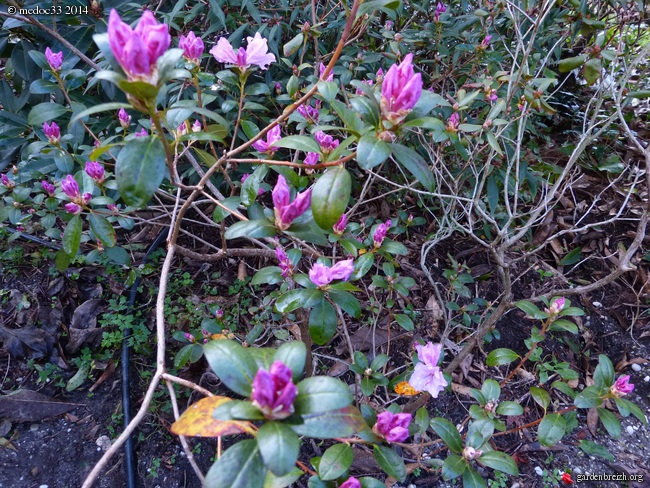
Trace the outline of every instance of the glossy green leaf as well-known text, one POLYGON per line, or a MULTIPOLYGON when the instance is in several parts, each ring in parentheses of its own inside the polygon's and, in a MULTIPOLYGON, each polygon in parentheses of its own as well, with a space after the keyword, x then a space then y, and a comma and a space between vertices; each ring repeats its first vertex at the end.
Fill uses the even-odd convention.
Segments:
POLYGON ((307 136, 299 135, 293 135, 281 139, 273 144, 275 147, 292 149, 296 150, 300 150, 304 152, 311 152, 320 153, 320 147, 316 141, 312 138, 307 136))
POLYGON ((331 299, 335 303, 344 311, 354 318, 359 318, 361 314, 361 306, 358 300, 350 293, 346 291, 330 290, 329 293, 331 299))
POLYGON ((391 152, 390 148, 387 143, 377 138, 372 134, 365 134, 359 141, 357 149, 357 162, 362 169, 370 169, 382 163, 390 156, 391 152))
POLYGON ((497 381, 490 379, 486 379, 482 387, 481 391, 487 401, 498 401, 501 393, 501 389, 499 384, 497 381))
POLYGON ((320 346, 327 344, 335 335, 337 331, 338 319, 336 311, 329 301, 324 298, 313 306, 309 316, 309 334, 315 344, 320 346))
POLYGON ((346 209, 350 198, 352 181, 350 174, 344 166, 337 166, 332 168, 328 168, 325 172, 318 180, 312 189, 311 198, 311 208, 314 219, 321 228, 327 230, 331 230, 332 226, 337 222, 346 209))
POLYGON ((487 355, 486 364, 489 366, 498 366, 502 365, 509 364, 519 358, 518 354, 511 350, 506 348, 501 348, 492 351, 487 355))
POLYGON ((431 169, 422 156, 412 149, 406 146, 396 143, 392 143, 390 147, 393 155, 396 160, 409 171, 424 188, 430 191, 435 190, 435 181, 431 169))
POLYGON ((466 439, 466 444, 476 449, 480 449, 491 437, 494 431, 494 422, 490 419, 482 419, 471 422, 469 427, 466 439))
POLYGON ((611 412, 603 408, 598 407, 597 409, 598 415, 609 435, 615 439, 619 438, 621 434, 621 424, 617 417, 611 412))
POLYGON ((313 413, 301 415, 304 423, 290 426, 299 435, 323 439, 348 437, 368 428, 359 410, 352 406, 350 406, 337 410, 313 413))
POLYGON ((165 175, 166 163, 166 154, 162 143, 157 137, 140 137, 132 140, 125 145, 117 157, 115 172, 115 177, 120 194, 127 204, 136 207, 141 207, 147 204, 162 182, 165 175))
POLYGON ((303 43, 304 35, 300 32, 283 46, 283 55, 286 57, 290 57, 300 48, 303 43))
POLYGON ((550 395, 544 389, 537 387, 531 387, 530 392, 532 397, 538 405, 540 405, 545 411, 550 404, 551 400, 550 395))
POLYGON ((566 429, 566 423, 564 419, 561 415, 553 413, 546 415, 539 425, 538 428, 538 438, 540 443, 544 446, 551 446, 557 443, 564 436, 566 429))
POLYGON ((605 355, 599 355, 599 363, 594 372, 594 382, 596 387, 603 387, 610 388, 614 382, 615 374, 614 367, 610 359, 605 355))
POLYGON ((516 402, 509 401, 505 401, 500 403, 497 408, 496 411, 497 414, 507 416, 511 416, 522 415, 524 412, 523 406, 516 402))
POLYGON ((286 475, 279 477, 268 471, 266 478, 264 482, 263 488, 286 488, 293 485, 298 479, 304 475, 304 473, 300 468, 294 468, 286 475))
POLYGON ((312 307, 323 300, 324 295, 321 290, 311 288, 309 289, 297 289, 289 291, 276 300, 275 307, 279 313, 289 313, 301 307, 306 308, 312 307))
POLYGON ((76 255, 80 245, 82 230, 82 223, 79 215, 74 215, 68 223, 64 232, 62 241, 63 249, 68 256, 73 257, 76 255))
POLYGON ((298 341, 290 341, 282 344, 276 351, 273 358, 274 361, 280 361, 291 369, 293 380, 296 381, 302 376, 305 365, 307 352, 304 342, 298 341))
POLYGON ((101 243, 106 247, 113 247, 116 243, 116 232, 111 223, 105 218, 95 213, 91 213, 89 217, 89 225, 92 232, 101 243))
POLYGON ((589 85, 593 85, 600 77, 602 73, 602 59, 598 58, 593 58, 585 63, 583 70, 583 76, 587 81, 589 85))
POLYGON ((605 447, 598 444, 594 442, 586 440, 581 440, 578 445, 582 451, 591 456, 597 456, 610 461, 610 462, 614 462, 615 458, 605 447))
POLYGON ((46 102, 35 105, 31 110, 28 116, 28 123, 33 126, 39 126, 46 122, 50 123, 67 112, 69 110, 62 105, 50 102, 46 102))
POLYGON ((597 386, 589 386, 577 395, 574 401, 575 406, 579 408, 590 408, 598 406, 602 404, 602 398, 603 394, 597 386))
POLYGON ((323 480, 335 480, 344 474, 350 467, 354 458, 352 449, 350 445, 338 443, 328 448, 322 455, 318 468, 319 477, 323 480))
POLYGON ((315 376, 304 380, 297 384, 298 394, 294 402, 296 413, 303 415, 329 411, 340 409, 346 407, 351 404, 353 399, 349 387, 344 383, 337 379, 325 376, 315 376))
POLYGON ((508 455, 499 451, 485 451, 479 458, 479 462, 491 468, 514 476, 518 476, 519 472, 515 461, 508 455))
POLYGON ((267 468, 277 476, 282 476, 291 472, 294 467, 299 454, 300 440, 291 428, 283 423, 270 421, 263 424, 259 429, 256 436, 258 447, 267 468))
POLYGON ((373 450, 373 456, 378 465, 390 476, 402 482, 406 477, 406 469, 402 457, 399 455, 392 449, 388 447, 379 445, 374 445, 373 450))
POLYGON ((522 300, 515 303, 515 307, 516 306, 523 311, 529 316, 535 319, 544 319, 548 317, 547 313, 541 311, 537 306, 530 302, 522 300))
POLYGON ((264 481, 266 474, 266 469, 255 439, 241 441, 225 451, 222 455, 212 466, 206 476, 204 488, 250 488, 256 486, 263 486, 264 481))
POLYGON ((438 417, 431 420, 430 424, 435 433, 440 437, 451 451, 457 454, 461 453, 463 449, 463 441, 455 425, 448 420, 438 417))
POLYGON ((486 482, 482 476, 472 467, 468 467, 463 473, 462 478, 463 484, 463 488, 487 488, 486 482))
POLYGON ((565 73, 577 68, 581 66, 585 63, 587 59, 587 55, 582 55, 573 57, 560 60, 559 65, 559 70, 561 73, 565 73))
POLYGON ((460 456, 452 453, 446 458, 442 467, 442 475, 444 480, 450 480, 461 476, 468 467, 468 464, 466 460, 460 456))
POLYGON ((249 353, 239 344, 233 341, 227 340, 219 340, 209 342, 203 347, 205 356, 209 364, 213 371, 228 388, 242 396, 247 397, 251 395, 251 385, 258 368, 255 362, 249 353))
POLYGON ((637 405, 630 401, 623 398, 615 398, 614 400, 620 413, 625 417, 629 416, 631 412, 644 426, 648 427, 648 421, 645 415, 641 409, 637 405))

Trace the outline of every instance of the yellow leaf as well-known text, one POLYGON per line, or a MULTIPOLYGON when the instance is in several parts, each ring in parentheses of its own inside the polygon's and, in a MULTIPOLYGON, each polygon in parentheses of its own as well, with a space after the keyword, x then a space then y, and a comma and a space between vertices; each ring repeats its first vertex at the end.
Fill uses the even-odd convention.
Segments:
POLYGON ((234 339, 235 337, 233 333, 229 331, 225 333, 212 334, 211 339, 213 340, 230 339, 234 339))
POLYGON ((254 434, 255 428, 249 421, 221 420, 217 420, 212 417, 214 410, 223 404, 231 400, 230 398, 221 396, 213 396, 204 398, 193 404, 182 414, 178 420, 172 424, 171 430, 175 435, 209 437, 214 437, 238 434, 243 433, 254 434))
POLYGON ((421 392, 414 389, 407 381, 405 381, 398 383, 394 388, 396 393, 403 396, 413 396, 418 394, 421 393, 421 392))

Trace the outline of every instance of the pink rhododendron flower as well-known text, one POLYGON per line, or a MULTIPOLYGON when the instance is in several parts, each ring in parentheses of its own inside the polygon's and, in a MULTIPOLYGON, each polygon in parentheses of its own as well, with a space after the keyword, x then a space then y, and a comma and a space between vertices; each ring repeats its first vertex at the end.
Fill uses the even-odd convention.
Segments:
POLYGON ((361 488, 361 484, 359 480, 357 478, 353 477, 349 477, 346 481, 339 486, 339 488, 361 488))
POLYGON ((413 54, 408 54, 400 64, 393 64, 384 77, 382 85, 381 104, 382 116, 393 124, 399 124, 413 108, 421 96, 422 88, 422 77, 420 73, 414 74, 413 63, 412 65, 413 54))
POLYGON ((192 132, 195 133, 201 132, 202 128, 202 125, 200 121, 199 120, 195 120, 195 121, 192 125, 192 132))
POLYGON ((65 210, 69 213, 74 214, 79 214, 82 212, 82 208, 78 205, 75 203, 68 203, 64 205, 65 210))
POLYGON ((146 137, 149 135, 146 129, 142 128, 141 131, 135 133, 135 137, 146 137))
POLYGON ((98 183, 104 182, 105 177, 105 172, 104 168, 100 163, 91 161, 87 161, 85 167, 85 171, 92 179, 98 183))
POLYGON ((492 36, 490 35, 486 35, 481 44, 481 45, 483 48, 487 48, 492 38, 492 36))
POLYGON ((197 65, 200 64, 200 59, 204 51, 204 44, 201 38, 196 36, 193 32, 189 32, 187 36, 181 35, 179 41, 179 48, 183 50, 183 55, 186 60, 197 65))
POLYGON ((263 369, 259 369, 253 381, 251 397, 253 401, 253 405, 259 409, 267 419, 283 419, 289 417, 294 411, 293 403, 297 394, 297 387, 292 381, 292 373, 291 369, 280 361, 275 361, 271 366, 268 372, 263 369))
POLYGON ((58 144, 60 137, 60 129, 58 125, 54 122, 49 125, 46 121, 43 126, 43 130, 50 143, 54 144, 58 144))
POLYGON ((341 234, 342 236, 345 231, 347 224, 347 218, 346 214, 342 214, 338 221, 336 222, 332 228, 334 233, 340 236, 341 234))
POLYGON ((253 143, 252 146, 256 151, 270 153, 274 152, 277 148, 272 145, 281 139, 281 129, 279 125, 276 125, 266 133, 266 141, 261 139, 253 143))
POLYGON ((304 213, 310 207, 311 201, 311 188, 297 195, 294 201, 290 203, 290 191, 285 178, 279 174, 277 183, 272 192, 272 199, 274 204, 275 222, 276 226, 281 230, 287 229, 295 219, 304 213))
POLYGON ((120 17, 116 10, 112 8, 109 19, 108 28, 109 45, 114 56, 126 74, 130 81, 143 81, 155 85, 157 81, 157 60, 170 47, 171 39, 167 25, 158 23, 151 11, 145 11, 134 30, 127 24, 121 21, 120 17))
POLYGON ((275 250, 277 260, 279 264, 278 265, 282 271, 281 276, 282 274, 283 279, 292 274, 293 270, 293 265, 291 261, 286 254, 282 248, 278 246, 275 250))
POLYGON ((61 68, 62 64, 63 56, 63 52, 54 53, 48 46, 45 52, 45 56, 49 64, 53 71, 57 71, 61 68))
POLYGON ((73 201, 81 201, 82 198, 78 184, 72 175, 68 175, 61 181, 61 187, 66 196, 67 196, 73 201))
POLYGON ((12 188, 15 186, 14 182, 10 180, 6 174, 2 174, 0 177, 0 183, 7 188, 12 188))
POLYGON ((619 398, 627 395, 631 393, 635 388, 634 384, 629 383, 630 375, 625 375, 618 378, 615 382, 610 388, 610 391, 612 395, 619 398))
POLYGON ((301 104, 296 111, 308 121, 312 123, 317 124, 319 119, 319 113, 317 108, 307 105, 301 104))
MULTIPOLYGON (((327 67, 326 65, 321 62, 319 65, 319 78, 322 79, 327 67)), ((334 74, 332 69, 324 81, 328 81, 329 82, 333 81, 334 74)))
POLYGON ((318 163, 320 156, 318 153, 308 152, 304 160, 304 164, 309 165, 314 165, 318 163))
POLYGON ((268 52, 267 40, 262 38, 258 31, 254 37, 247 37, 248 44, 246 49, 240 47, 236 54, 231 44, 230 44, 226 38, 220 38, 217 44, 210 51, 218 62, 235 65, 242 71, 246 71, 250 67, 255 65, 264 70, 268 69, 269 64, 275 62, 275 56, 268 52))
POLYGON ((327 285, 334 280, 338 280, 347 281, 354 271, 353 258, 336 263, 331 268, 321 263, 315 263, 309 273, 309 277, 313 284, 319 287, 327 285))
POLYGON ((317 131, 314 135, 316 140, 318 143, 323 153, 329 153, 335 149, 339 146, 339 140, 334 138, 330 135, 326 134, 322 131, 317 131))
POLYGON ((114 213, 119 213, 119 210, 116 204, 107 204, 107 209, 114 213))
POLYGON ((403 413, 394 414, 390 412, 386 411, 378 415, 373 431, 378 435, 385 438, 387 442, 402 442, 409 437, 408 427, 412 419, 411 414, 403 413))
POLYGON ((424 346, 417 344, 416 348, 418 355, 419 363, 415 365, 414 371, 408 382, 414 389, 420 391, 427 390, 433 398, 437 398, 440 392, 444 390, 448 383, 444 378, 441 370, 437 365, 442 349, 442 345, 429 342, 424 346))
POLYGON ((129 115, 128 114, 124 108, 121 108, 118 113, 118 117, 120 124, 124 130, 128 129, 129 125, 131 121, 131 116, 129 115))
POLYGON ((565 306, 566 302, 565 298, 563 297, 559 297, 550 304, 550 308, 548 309, 548 313, 552 315, 556 315, 560 313, 565 306))
POLYGON ((178 126, 177 131, 176 131, 179 137, 187 134, 188 132, 187 123, 184 121, 178 126))
POLYGON ((438 2, 436 9, 434 13, 435 22, 439 22, 440 14, 446 12, 446 6, 440 2, 438 2))
POLYGON ((374 246, 378 248, 383 242, 389 229, 392 225, 392 221, 389 220, 384 223, 378 225, 373 235, 374 246))
POLYGON ((460 122, 460 117, 459 113, 455 112, 449 117, 447 125, 445 130, 456 133, 458 131, 458 127, 460 122))
POLYGON ((50 197, 54 196, 56 190, 54 185, 45 180, 44 179, 41 183, 42 190, 43 189, 50 197))

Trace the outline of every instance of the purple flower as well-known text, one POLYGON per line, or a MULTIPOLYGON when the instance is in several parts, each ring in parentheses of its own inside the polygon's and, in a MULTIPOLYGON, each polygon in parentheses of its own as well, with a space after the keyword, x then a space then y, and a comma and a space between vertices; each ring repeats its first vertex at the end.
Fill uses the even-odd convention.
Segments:
POLYGON ((339 146, 339 140, 334 138, 330 135, 326 134, 322 131, 317 131, 314 135, 323 153, 329 153, 333 150, 339 146))
POLYGON ((228 64, 237 65, 241 71, 246 71, 249 67, 254 65, 259 67, 264 70, 268 69, 268 65, 276 60, 274 55, 268 52, 267 40, 262 38, 258 31, 254 37, 247 37, 248 44, 246 49, 240 47, 236 54, 231 44, 230 44, 226 38, 220 38, 217 44, 210 51, 217 61, 228 64))
POLYGON ((184 135, 188 133, 187 123, 184 121, 178 126, 177 131, 176 131, 179 137, 184 135))
POLYGON ((72 175, 68 175, 61 181, 61 187, 64 193, 73 201, 78 202, 82 201, 82 198, 78 184, 72 175))
POLYGON ((612 395, 619 398, 627 395, 631 393, 634 389, 634 384, 629 383, 630 375, 625 375, 618 378, 615 382, 610 388, 610 391, 612 395))
POLYGON ((439 394, 447 386, 447 382, 444 378, 441 370, 437 365, 442 349, 442 345, 429 342, 424 346, 417 344, 416 348, 420 362, 415 365, 414 371, 409 381, 408 381, 411 386, 418 391, 427 390, 433 398, 437 398, 439 394))
POLYGON ((381 104, 382 115, 389 121, 394 124, 400 123, 413 108, 421 96, 422 88, 422 77, 420 73, 414 74, 413 63, 412 65, 413 54, 409 53, 399 65, 393 64, 384 77, 382 85, 381 104))
POLYGON ((92 198, 92 194, 88 192, 87 192, 82 195, 82 201, 84 205, 88 205, 92 198))
POLYGON ((279 95, 282 91, 282 86, 280 82, 275 82, 275 90, 277 95, 279 95))
POLYGON ((146 137, 149 135, 147 131, 143 128, 142 127, 141 131, 135 133, 135 137, 146 137))
POLYGON ((4 186, 10 189, 14 187, 15 186, 14 182, 10 180, 6 174, 2 174, 0 177, 0 183, 4 186))
POLYGON ((301 215, 310 207, 311 201, 311 188, 297 195, 294 201, 290 203, 290 191, 285 178, 279 174, 277 183, 272 192, 272 199, 274 204, 275 222, 277 228, 284 230, 288 228, 295 219, 301 215))
POLYGON ((45 52, 45 56, 49 64, 53 71, 57 71, 61 68, 63 59, 63 52, 54 53, 48 46, 45 52))
POLYGON ((458 131, 458 127, 460 122, 460 117, 459 113, 455 112, 449 117, 447 125, 445 130, 456 133, 458 131))
POLYGON ((220 309, 219 309, 215 312, 216 318, 220 320, 224 318, 225 313, 224 310, 220 309))
POLYGON ((281 129, 279 125, 276 125, 266 133, 266 141, 260 139, 252 144, 252 147, 256 150, 260 152, 271 153, 278 149, 274 147, 273 144, 281 139, 281 129))
POLYGON ((392 30, 394 23, 393 21, 389 20, 387 22, 386 20, 385 26, 384 26, 386 30, 392 30))
POLYGON ((105 171, 102 165, 98 162, 88 161, 85 166, 85 171, 95 182, 100 183, 104 181, 105 177, 105 171))
POLYGON ((201 132, 202 128, 202 125, 200 121, 199 120, 195 120, 195 121, 192 125, 192 132, 195 133, 201 132))
POLYGON ((353 260, 352 258, 347 260, 341 261, 331 267, 329 267, 321 263, 315 263, 309 273, 309 277, 313 284, 319 287, 327 285, 334 280, 338 280, 347 281, 353 272, 354 271, 353 260))
POLYGON ((342 235, 345 231, 347 224, 347 218, 346 214, 342 214, 338 221, 336 222, 332 228, 334 233, 339 236, 342 235))
POLYGON ((481 44, 481 47, 486 48, 488 47, 492 37, 491 35, 486 35, 481 44))
POLYGON ((54 196, 55 192, 55 186, 44 179, 41 183, 42 190, 43 189, 50 197, 54 196))
MULTIPOLYGON (((319 78, 322 79, 327 67, 326 65, 321 62, 319 65, 319 78)), ((323 80, 329 82, 333 81, 334 74, 332 69, 328 75, 326 79, 323 80)))
POLYGON ((392 221, 389 220, 384 223, 378 225, 374 232, 373 236, 374 246, 378 248, 382 245, 388 231, 392 225, 392 221))
POLYGON ((339 486, 339 488, 361 488, 361 484, 359 480, 357 478, 353 477, 349 477, 346 481, 339 486))
POLYGON ((129 115, 128 114, 124 108, 121 108, 118 113, 118 117, 120 124, 125 130, 128 129, 129 125, 131 121, 131 116, 129 115))
MULTIPOLYGON (((373 86, 374 83, 373 80, 363 80, 362 83, 371 86, 373 86)), ((355 93, 357 95, 363 95, 364 91, 359 88, 356 88, 355 93)))
POLYGON ((241 183, 243 184, 250 175, 249 173, 245 173, 247 174, 243 174, 241 178, 241 183))
POLYGON ((293 403, 297 394, 297 387, 292 381, 292 370, 280 361, 275 361, 268 372, 263 369, 259 369, 253 381, 251 397, 253 403, 263 414, 268 420, 279 419, 283 419, 289 417, 294 411, 293 403))
POLYGON ((318 153, 310 152, 308 152, 307 155, 304 160, 304 164, 309 165, 314 165, 318 163, 320 156, 318 153))
POLYGON ((191 333, 185 332, 184 335, 185 339, 189 341, 190 342, 195 342, 195 338, 191 333))
POLYGON ((179 48, 183 50, 183 55, 186 60, 197 65, 200 65, 200 59, 204 51, 204 44, 201 38, 196 36, 193 32, 189 32, 187 36, 181 35, 179 41, 179 48))
POLYGON ((46 121, 43 126, 43 130, 50 143, 54 144, 58 144, 60 137, 60 129, 58 125, 54 122, 49 125, 46 121))
POLYGON ((130 81, 144 81, 151 84, 157 84, 157 59, 170 47, 171 39, 167 25, 158 23, 151 11, 145 11, 134 30, 127 24, 121 21, 120 17, 116 10, 112 8, 109 19, 108 28, 109 45, 114 56, 126 74, 130 81))
POLYGON ((548 309, 548 313, 552 315, 556 315, 560 313, 565 306, 566 302, 565 298, 564 297, 560 297, 556 299, 550 304, 550 308, 548 309))
POLYGON ((74 214, 79 214, 82 212, 82 208, 78 205, 75 203, 68 203, 64 205, 65 210, 69 213, 74 214))
POLYGON ((291 261, 286 254, 282 248, 278 246, 275 250, 276 256, 278 260, 278 265, 282 271, 281 276, 282 274, 283 279, 292 274, 293 269, 293 265, 291 261))
POLYGON ((296 111, 302 116, 310 123, 317 124, 319 119, 319 114, 318 110, 314 107, 307 105, 301 104, 296 111))
POLYGON ((444 13, 447 9, 445 5, 440 2, 438 2, 436 9, 434 13, 435 22, 439 22, 440 14, 444 13))
POLYGON ((119 210, 116 204, 107 204, 107 209, 114 213, 119 213, 119 210))
POLYGON ((403 413, 394 414, 390 412, 386 411, 377 416, 377 421, 372 430, 378 435, 385 438, 387 442, 402 442, 409 437, 408 427, 412 419, 411 414, 403 413))

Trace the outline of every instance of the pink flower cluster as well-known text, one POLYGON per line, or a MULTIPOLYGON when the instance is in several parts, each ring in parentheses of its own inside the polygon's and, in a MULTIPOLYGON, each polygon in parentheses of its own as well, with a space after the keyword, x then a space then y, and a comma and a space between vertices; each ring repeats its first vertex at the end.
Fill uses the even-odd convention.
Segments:
POLYGON ((293 403, 297 394, 297 387, 292 381, 292 370, 280 361, 275 361, 271 366, 268 372, 263 369, 258 370, 252 384, 252 391, 251 398, 253 401, 253 405, 259 409, 267 419, 284 419, 291 415, 294 411, 293 403))
POLYGON ((610 391, 613 396, 618 398, 631 394, 635 387, 634 384, 629 383, 630 375, 625 375, 618 378, 615 382, 610 388, 610 391))
POLYGON ((412 419, 411 414, 403 413, 394 414, 387 411, 378 415, 376 423, 373 430, 376 434, 386 439, 387 442, 402 442, 409 437, 408 427, 412 419))
POLYGON ((290 201, 291 193, 285 178, 279 174, 277 183, 272 192, 272 199, 274 204, 275 222, 277 228, 281 230, 286 230, 294 220, 304 213, 311 206, 311 188, 297 195, 293 202, 290 201))
POLYGON ((413 108, 421 96, 422 88, 422 76, 420 73, 414 74, 414 68, 412 62, 413 54, 408 54, 400 64, 394 64, 388 71, 383 79, 382 88, 381 100, 380 104, 383 117, 393 124, 399 124, 413 108))
POLYGON ((267 40, 262 38, 258 31, 254 37, 247 37, 247 48, 240 47, 236 53, 226 38, 220 38, 215 46, 210 51, 217 61, 228 64, 235 65, 243 72, 247 71, 252 66, 257 66, 264 70, 268 69, 269 64, 275 62, 275 56, 268 52, 267 40))
POLYGON ((331 267, 329 267, 321 263, 315 263, 309 273, 309 277, 313 284, 319 287, 326 286, 334 280, 348 281, 354 270, 353 259, 351 258, 337 263, 331 267))
POLYGON ((419 391, 427 390, 433 398, 437 398, 440 392, 444 390, 448 383, 444 378, 441 369, 437 366, 442 349, 442 345, 429 342, 424 346, 419 344, 415 345, 420 363, 415 365, 414 371, 408 382, 415 389, 419 391))
POLYGON ((266 135, 266 140, 261 139, 253 143, 252 146, 257 151, 265 153, 274 153, 277 149, 273 144, 278 141, 282 138, 281 133, 281 129, 279 125, 277 125, 268 131, 266 135))
POLYGON ((196 36, 193 32, 189 32, 187 36, 181 35, 179 41, 179 48, 183 50, 183 57, 189 62, 197 65, 200 64, 200 60, 204 50, 204 44, 201 38, 196 36))

